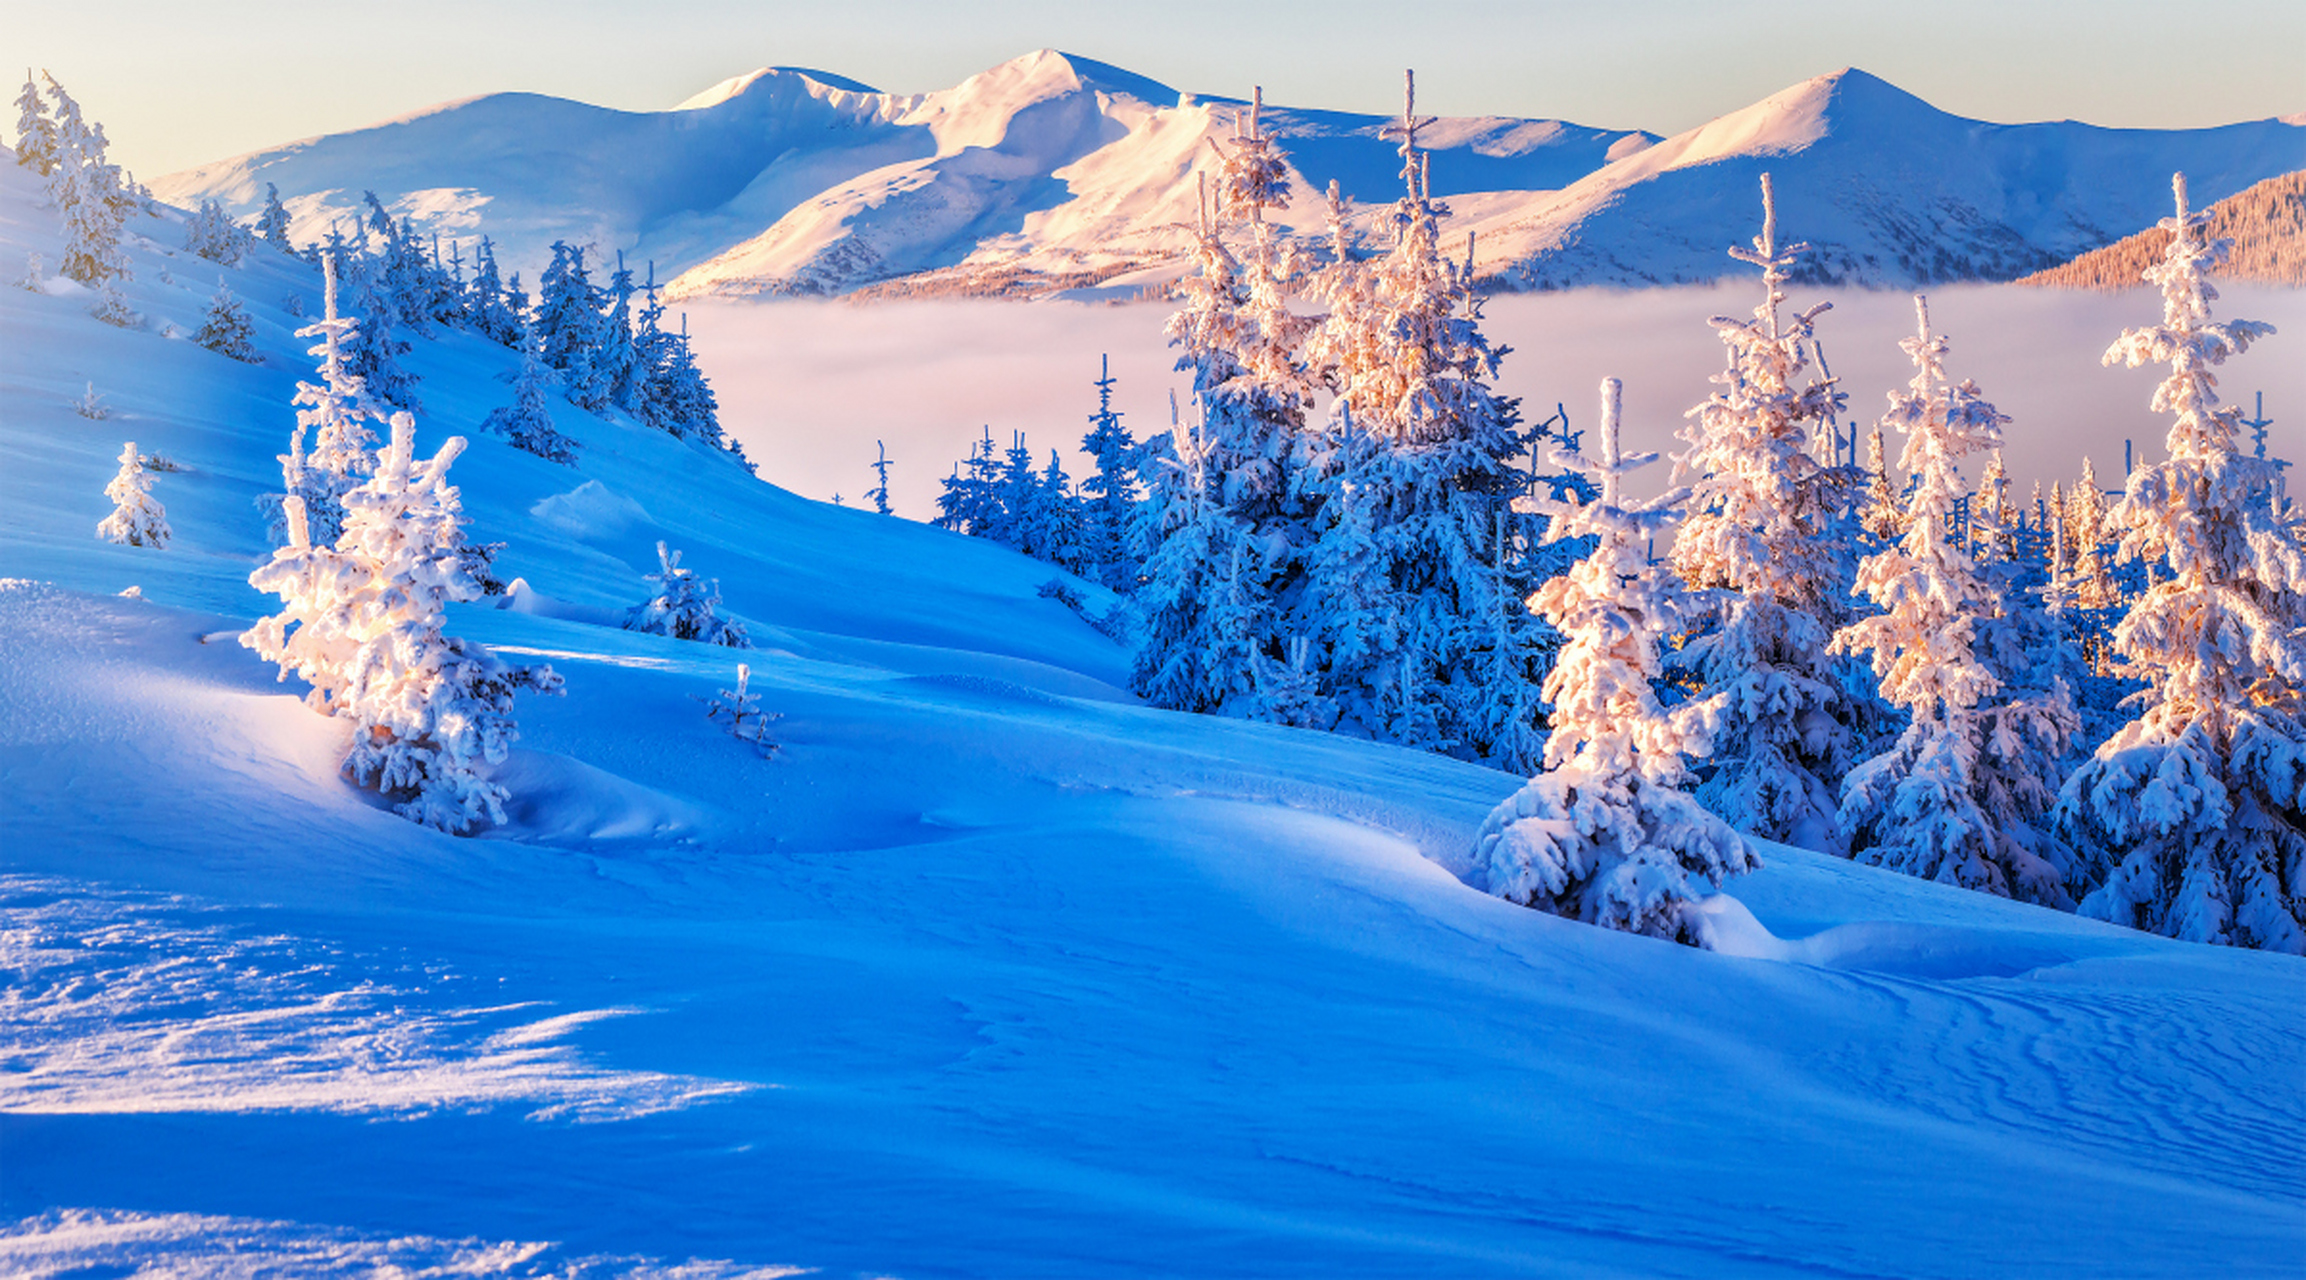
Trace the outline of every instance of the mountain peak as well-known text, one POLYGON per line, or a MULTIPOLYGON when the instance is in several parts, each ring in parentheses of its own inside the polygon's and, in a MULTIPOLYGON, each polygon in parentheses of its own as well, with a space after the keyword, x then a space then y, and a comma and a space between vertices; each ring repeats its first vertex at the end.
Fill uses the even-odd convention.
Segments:
POLYGON ((789 66, 765 66, 725 80, 677 104, 673 109, 679 111, 709 108, 742 96, 764 80, 776 82, 788 79, 797 79, 814 83, 829 89, 860 94, 879 94, 880 90, 850 78, 813 69, 789 66))

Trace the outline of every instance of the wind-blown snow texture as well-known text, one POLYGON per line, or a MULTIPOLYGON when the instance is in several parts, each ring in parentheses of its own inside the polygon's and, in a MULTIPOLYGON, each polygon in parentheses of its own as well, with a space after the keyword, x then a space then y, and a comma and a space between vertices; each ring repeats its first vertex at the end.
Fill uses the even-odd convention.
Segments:
MULTIPOLYGON (((533 94, 497 94, 434 107, 393 122, 269 149, 161 178, 154 189, 187 208, 211 197, 248 219, 278 183, 300 244, 323 234, 330 218, 355 215, 368 188, 447 238, 493 236, 532 283, 553 239, 624 249, 673 273, 673 297, 851 293, 1033 294, 1080 288, 1120 297, 1187 269, 1197 176, 1220 165, 1207 140, 1229 135, 1243 98, 1195 96, 1092 59, 1041 49, 929 94, 886 94, 826 73, 769 67, 729 80, 669 111, 631 114, 533 94)), ((1704 281, 1730 273, 1719 252, 1720 227, 1741 224, 1759 171, 1776 172, 1788 221, 1821 249, 1811 268, 1819 277, 1896 285, 2023 275, 2132 233, 2159 217, 2160 176, 2184 167, 2207 201, 2306 165, 2306 124, 2272 120, 2190 131, 2115 130, 2074 123, 1990 124, 1949 115, 1855 68, 1804 83, 1674 138, 1541 119, 1445 118, 1420 134, 1434 154, 1433 186, 1480 235, 1482 274, 1499 288, 1704 281)), ((1399 166, 1382 117, 1268 106, 1263 121, 1290 157, 1295 201, 1271 216, 1303 235, 1322 232, 1322 192, 1334 177, 1366 223, 1394 197, 1399 166)))
MULTIPOLYGON (((294 383, 311 369, 281 295, 318 307, 318 280, 262 246, 224 275, 250 306, 264 365, 239 363, 156 331, 196 317, 210 289, 156 279, 179 228, 137 219, 129 299, 149 327, 122 331, 86 316, 87 296, 0 289, 0 574, 0 648, 0 1271, 369 1274, 386 1265, 467 1272, 900 1275, 2263 1276, 2294 1274, 2306 1233, 2306 976, 2297 959, 2185 945, 1782 847, 1710 906, 1720 955, 1602 931, 1500 902, 1459 881, 1477 823, 1519 780, 1442 758, 1284 728, 1143 710, 1117 692, 1129 655, 1036 589, 1052 571, 976 539, 791 497, 704 448, 554 406, 585 449, 573 471, 474 432, 513 374, 513 354, 462 334, 416 344, 426 394, 417 447, 472 436, 455 472, 475 539, 507 541, 508 608, 448 604, 452 631, 565 675, 569 696, 522 704, 504 827, 458 840, 399 819, 337 777, 344 725, 312 713, 233 637, 268 605, 245 579, 269 549, 254 495, 277 487, 294 383), (736 654, 615 626, 662 538, 707 564, 754 640, 751 687, 781 719, 774 762, 711 724, 698 700, 730 685, 736 654), (167 552, 91 538, 123 437, 187 468, 167 475, 167 552), (115 408, 100 425, 70 407, 91 380, 115 408)), ((30 178, 0 159, 0 262, 57 248, 30 178)))

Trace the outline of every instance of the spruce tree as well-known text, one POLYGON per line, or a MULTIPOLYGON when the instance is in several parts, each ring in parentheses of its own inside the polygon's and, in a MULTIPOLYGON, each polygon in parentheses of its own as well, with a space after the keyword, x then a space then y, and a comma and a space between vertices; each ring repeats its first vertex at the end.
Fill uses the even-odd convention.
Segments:
POLYGON ((661 571, 645 578, 658 586, 653 598, 628 610, 622 625, 625 629, 714 645, 744 649, 752 647, 742 623, 718 615, 719 594, 717 580, 700 579, 693 570, 681 567, 681 552, 669 550, 664 540, 656 543, 661 571))
POLYGON ((546 391, 551 376, 533 350, 523 349, 520 371, 514 386, 514 404, 492 410, 481 425, 483 430, 502 436, 515 447, 558 464, 574 465, 577 460, 578 443, 557 429, 548 409, 546 391))
POLYGON ((876 486, 866 494, 873 502, 877 513, 884 515, 893 514, 888 487, 888 473, 893 464, 887 457, 884 441, 877 440, 877 457, 872 466, 877 478, 876 486))
POLYGON ((341 253, 335 265, 341 279, 343 303, 356 323, 343 338, 343 358, 349 370, 361 379, 368 393, 387 404, 412 411, 422 409, 416 388, 420 377, 400 363, 412 348, 398 326, 399 304, 386 293, 379 278, 381 266, 376 256, 358 252, 341 253))
POLYGON ((2174 177, 2175 215, 2159 224, 2171 235, 2163 260, 2144 272, 2164 297, 2161 324, 2126 330, 2106 353, 2105 364, 2167 366, 2152 405, 2172 415, 2165 462, 2136 469, 2106 520, 2125 559, 2159 561, 2167 572, 2134 601, 2112 638, 2124 672, 2149 682, 2136 715, 2067 780, 2058 802, 2059 828, 2078 853, 2071 878, 2085 915, 2192 941, 2306 954, 2306 702, 2306 523, 2287 497, 2281 467, 2239 449, 2240 409, 2219 404, 2214 368, 2275 331, 2264 322, 2213 320, 2208 275, 2222 262, 2230 242, 2206 239, 2207 214, 2190 209, 2183 174, 2174 177))
POLYGON ((280 199, 276 184, 267 182, 265 204, 256 221, 256 234, 262 239, 285 252, 294 253, 294 246, 290 237, 290 217, 280 199))
POLYGON ((1968 531, 1958 526, 1962 457, 1999 449, 2004 418, 1970 381, 1950 385, 1942 368, 1948 341, 1932 330, 1926 300, 1916 296, 1919 334, 1902 342, 1917 371, 1907 391, 1893 394, 1884 423, 1907 437, 1901 465, 1914 480, 1899 542, 1866 557, 1856 583, 1882 612, 1853 622, 1834 637, 1838 650, 1869 654, 1884 697, 1910 714, 1911 723, 1892 748, 1852 768, 1843 784, 1839 822, 1853 858, 1924 878, 2055 907, 2071 905, 2060 881, 2066 857, 2047 832, 2047 815, 2062 777, 2058 765, 2080 723, 2062 681, 2040 696, 2007 698, 2012 682, 1994 660, 1989 629, 2005 607, 1996 576, 1970 555, 1968 531))
POLYGON ((1681 435, 1689 447, 1676 458, 1676 477, 1693 483, 1692 509, 1673 546, 1672 562, 1690 587, 1717 592, 1722 603, 1706 629, 1675 655, 1673 665, 1697 680, 1703 697, 1725 696, 1711 775, 1697 793, 1706 805, 1749 836, 1838 850, 1837 792, 1855 749, 1857 710, 1839 680, 1827 648, 1848 590, 1847 567, 1832 528, 1855 497, 1849 473, 1822 464, 1809 450, 1812 427, 1834 415, 1841 399, 1830 378, 1810 376, 1816 319, 1830 302, 1785 317, 1786 285, 1807 244, 1778 244, 1773 189, 1763 175, 1764 226, 1750 248, 1731 248, 1730 256, 1763 269, 1764 297, 1749 320, 1715 316, 1711 321, 1728 350, 1728 366, 1712 379, 1722 388, 1688 415, 1695 420, 1681 435))
POLYGON ((48 177, 48 192, 62 219, 65 244, 59 267, 59 274, 100 292, 99 316, 113 323, 126 323, 126 307, 106 286, 132 276, 121 243, 123 217, 128 201, 121 188, 118 168, 108 162, 101 128, 84 121, 79 105, 50 76, 47 90, 56 103, 56 162, 48 177))
POLYGON ((1097 412, 1090 417, 1091 429, 1083 440, 1083 451, 1095 461, 1096 471, 1082 480, 1084 553, 1092 576, 1114 591, 1128 593, 1135 588, 1140 570, 1130 534, 1140 493, 1138 473, 1142 449, 1121 423, 1122 414, 1111 406, 1114 382, 1107 357, 1101 356, 1097 412))
POLYGON ((105 496, 115 504, 114 512, 97 525, 97 535, 105 540, 125 545, 164 548, 172 536, 163 507, 150 493, 152 481, 134 442, 125 442, 119 458, 120 470, 105 489, 105 496))
POLYGON ((244 363, 260 363, 262 358, 254 346, 254 326, 249 314, 220 277, 201 327, 194 335, 194 341, 203 347, 244 363))
POLYGON ((561 679, 547 667, 509 667, 480 645, 443 634, 446 604, 480 599, 483 591, 464 565, 460 495, 445 477, 465 441, 451 436, 429 461, 415 459, 411 414, 393 414, 391 438, 368 481, 345 496, 345 531, 332 547, 314 546, 301 499, 291 495, 285 506, 291 541, 249 577, 252 586, 283 598, 283 612, 260 620, 241 642, 311 684, 310 706, 352 722, 352 745, 343 770, 356 784, 377 788, 409 820, 456 834, 505 819, 506 788, 485 776, 486 766, 503 762, 518 731, 510 713, 515 690, 560 693, 561 679))
POLYGON ((1704 756, 1714 701, 1663 708, 1654 691, 1660 642, 1682 624, 1682 601, 1663 570, 1648 561, 1647 546, 1679 519, 1687 488, 1637 502, 1622 493, 1623 477, 1657 455, 1622 456, 1619 445, 1620 383, 1604 381, 1599 460, 1561 451, 1555 458, 1592 480, 1592 498, 1537 497, 1532 505, 1550 516, 1552 539, 1593 538, 1593 550, 1565 574, 1550 578, 1530 602, 1566 639, 1543 688, 1553 723, 1538 775, 1488 816, 1475 841, 1481 886, 1501 897, 1571 920, 1709 947, 1714 937, 1693 880, 1716 888, 1725 877, 1758 868, 1760 863, 1744 840, 1687 793, 1689 756, 1704 756))
POLYGON ((552 259, 543 276, 532 324, 544 363, 562 373, 567 399, 581 408, 596 410, 607 405, 606 388, 597 365, 601 346, 601 322, 598 292, 591 284, 582 249, 556 240, 552 246, 552 259))
POLYGON ((32 168, 45 178, 55 171, 59 156, 57 128, 34 82, 32 72, 28 67, 26 81, 15 104, 20 112, 16 128, 15 160, 19 166, 32 168))

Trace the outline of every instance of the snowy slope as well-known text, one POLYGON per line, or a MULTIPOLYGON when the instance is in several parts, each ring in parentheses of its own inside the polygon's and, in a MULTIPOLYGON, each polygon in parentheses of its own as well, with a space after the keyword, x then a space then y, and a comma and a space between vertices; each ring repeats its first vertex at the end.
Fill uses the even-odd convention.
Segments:
MULTIPOLYGON (((495 236, 507 263, 534 272, 555 237, 656 259, 664 276, 699 266, 676 293, 830 292, 970 261, 989 281, 1002 271, 1103 276, 1175 250, 1176 224, 1190 218, 1196 171, 1214 162, 1204 139, 1229 134, 1239 101, 1218 98, 1183 107, 1176 89, 1090 59, 1041 49, 932 94, 885 94, 827 73, 770 67, 721 83, 668 112, 624 113, 528 94, 500 94, 442 106, 369 129, 317 138, 173 174, 153 184, 161 197, 186 205, 214 197, 242 216, 258 210, 268 181, 280 186, 300 242, 356 209, 365 188, 447 237, 495 236)), ((1435 129, 1437 185, 1446 192, 1560 186, 1601 165, 1610 154, 1655 138, 1548 121, 1487 118, 1445 121, 1435 129)), ((1382 118, 1315 111, 1277 111, 1274 127, 1303 149, 1321 185, 1335 175, 1356 198, 1390 199, 1398 164, 1382 118)))
POLYGON ((1743 243, 1759 226, 1758 176, 1774 173, 1781 240, 1808 240, 1817 250, 1808 274, 1819 279, 1901 287, 1962 279, 2011 279, 2104 244, 2166 214, 2170 173, 2183 168, 2202 202, 2223 198, 2265 178, 2306 166, 2306 125, 2280 120, 2171 131, 2108 129, 2076 123, 1992 124, 1952 116, 1866 72, 1854 68, 1819 77, 1613 163, 1556 192, 1473 219, 1457 228, 1479 230, 1481 271, 1503 289, 1558 288, 1584 284, 1635 285, 1712 280, 1733 272, 1724 247, 1743 243))
MULTIPOLYGON (((538 587, 528 610, 457 607, 456 630, 564 673, 569 697, 523 702, 510 825, 461 841, 403 823, 336 778, 341 738, 230 637, 261 605, 242 580, 264 549, 250 498, 272 481, 303 357, 275 298, 315 282, 269 253, 226 275, 258 312, 267 366, 239 366, 157 330, 190 323, 217 270, 147 244, 133 251, 142 331, 98 325, 79 299, 0 287, 0 577, 0 646, 0 1272, 15 1274, 528 1274, 833 1275, 2277 1276, 2296 1273, 2306 1211, 2306 962, 2176 944, 1785 849, 1718 904, 1742 954, 1706 954, 1545 918, 1468 890, 1453 877, 1478 819, 1516 780, 1449 760, 1286 729, 1149 711, 1114 693, 1124 654, 1032 589, 1049 570, 926 527, 798 500, 680 443, 560 408, 587 453, 571 471, 478 438, 454 470, 477 536, 508 541, 501 565, 538 587), (764 763, 705 723, 693 698, 729 680, 733 655, 599 624, 640 592, 649 541, 669 534, 757 630, 756 671, 787 753, 764 763), (112 455, 126 437, 187 467, 157 477, 178 541, 161 552, 95 542, 112 455), (117 410, 98 422, 68 407, 88 380, 117 410)), ((503 352, 456 338, 419 345, 426 450, 507 397, 503 352)), ((54 251, 53 215, 0 163, 0 264, 54 251)))

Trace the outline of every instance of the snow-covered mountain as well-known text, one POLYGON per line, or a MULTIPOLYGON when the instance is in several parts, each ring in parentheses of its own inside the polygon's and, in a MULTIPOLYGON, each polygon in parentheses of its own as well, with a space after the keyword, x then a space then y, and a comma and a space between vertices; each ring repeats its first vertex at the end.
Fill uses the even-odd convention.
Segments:
MULTIPOLYGON (((495 236, 507 264, 534 270, 556 237, 655 259, 662 273, 685 272, 675 294, 833 293, 965 264, 963 291, 999 293, 1001 281, 1105 282, 1126 270, 1174 258, 1193 214, 1197 173, 1215 162, 1207 140, 1230 133, 1240 99, 1196 98, 1114 66, 1042 49, 935 93, 890 95, 824 72, 769 67, 724 82, 668 111, 630 114, 532 94, 500 94, 452 103, 367 129, 306 140, 171 175, 152 184, 161 197, 183 205, 214 197, 242 216, 259 209, 267 183, 278 184, 302 240, 355 211, 366 188, 448 237, 495 236)), ((1427 130, 1439 192, 1556 189, 1656 137, 1545 120, 1449 118, 1427 130)), ((1365 202, 1390 199, 1399 165, 1384 117, 1277 108, 1266 115, 1308 175, 1365 202)), ((1299 182, 1302 208, 1315 210, 1315 183, 1299 182)))
MULTIPOLYGON (((154 191, 179 205, 213 197, 245 217, 277 183, 304 239, 358 209, 365 188, 449 238, 492 235, 509 265, 535 270, 556 237, 655 261, 677 296, 890 293, 1040 294, 1089 285, 1120 292, 1180 271, 1199 180, 1247 104, 1236 98, 1196 96, 1091 59, 1041 49, 931 94, 891 95, 826 72, 768 67, 728 80, 667 111, 631 114, 533 94, 497 94, 439 106, 387 124, 280 146, 159 179, 154 191)), ((2158 217, 2171 170, 2185 169, 2206 201, 2306 165, 2306 125, 2293 118, 2194 130, 2116 130, 2075 123, 1993 124, 1957 118, 1854 68, 1809 81, 1664 142, 1649 133, 1507 117, 1444 118, 1423 130, 1436 193, 1455 200, 1455 231, 1477 230, 1484 273, 1500 288, 1703 281, 1729 270, 1721 248, 1750 234, 1758 173, 1775 170, 1785 230, 1817 244, 1816 276, 1882 286, 2017 277, 2110 242, 2158 217)), ((1320 230, 1320 195, 1331 179, 1365 208, 1394 198, 1400 163, 1384 117, 1270 106, 1263 117, 1292 160, 1296 202, 1280 219, 1307 232, 1320 230)))
POLYGON ((1820 280, 1900 287, 1964 279, 2010 279, 2071 258, 2150 224, 2168 212, 2170 174, 2183 169, 2201 201, 2221 199, 2265 178, 2306 166, 2306 127, 2293 120, 2270 120, 2195 130, 2110 129, 2077 123, 1992 124, 1953 116, 1864 71, 1849 69, 1811 80, 1606 166, 1562 190, 1486 211, 1460 228, 1479 231, 1481 269, 1499 287, 1517 289, 1707 281, 1731 271, 1724 249, 1759 229, 1758 175, 1774 174, 1780 238, 1807 240, 1817 249, 1807 274, 1820 280))

